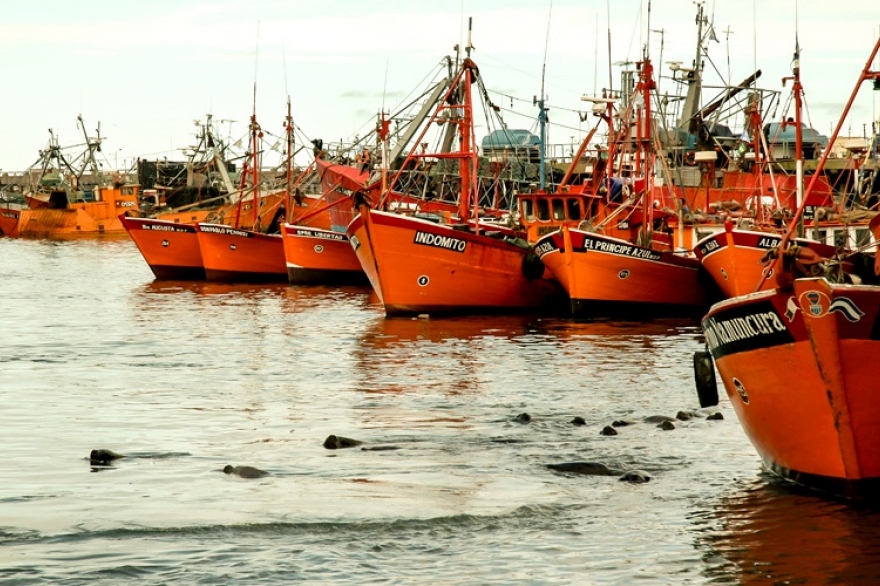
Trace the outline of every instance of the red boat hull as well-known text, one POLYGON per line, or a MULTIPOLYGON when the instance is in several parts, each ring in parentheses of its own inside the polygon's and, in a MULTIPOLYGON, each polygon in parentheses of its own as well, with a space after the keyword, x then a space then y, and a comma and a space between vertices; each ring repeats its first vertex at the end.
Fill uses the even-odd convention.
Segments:
POLYGON ((181 224, 162 220, 132 217, 121 215, 120 220, 136 245, 156 278, 160 280, 202 280, 206 278, 195 226, 191 224, 181 224))
POLYGON ((703 274, 698 260, 663 251, 658 251, 633 245, 623 240, 602 235, 565 228, 539 239, 534 250, 570 296, 573 317, 648 316, 705 312, 718 293, 710 280, 703 274))
POLYGON ((546 310, 558 310, 560 299, 564 299, 556 282, 544 276, 544 268, 530 250, 497 238, 414 217, 362 208, 361 212, 349 226, 347 231, 360 264, 384 306, 387 315, 475 313, 546 310))
POLYGON ((880 349, 880 287, 831 284, 823 279, 796 279, 793 290, 762 292, 721 302, 713 307, 703 321, 706 339, 731 402, 748 437, 767 466, 781 476, 802 484, 846 496, 873 498, 880 496, 880 379, 875 361, 880 349))
POLYGON ((362 268, 346 234, 335 231, 285 224, 282 228, 283 243, 288 279, 291 284, 367 284, 368 280, 362 268))
POLYGON ((229 282, 287 282, 287 271, 284 256, 283 241, 280 234, 266 234, 237 229, 223 225, 199 223, 195 225, 207 280, 229 282))
MULTIPOLYGON (((721 232, 700 240, 695 248, 696 256, 721 290, 725 297, 734 297, 751 293, 760 290, 770 290, 778 284, 772 274, 768 274, 768 279, 762 276, 765 265, 764 260, 768 252, 778 246, 782 236, 771 233, 733 229, 721 232)), ((805 239, 795 239, 795 244, 801 247, 809 248, 824 258, 832 258, 836 251, 834 247, 823 243, 805 239)))

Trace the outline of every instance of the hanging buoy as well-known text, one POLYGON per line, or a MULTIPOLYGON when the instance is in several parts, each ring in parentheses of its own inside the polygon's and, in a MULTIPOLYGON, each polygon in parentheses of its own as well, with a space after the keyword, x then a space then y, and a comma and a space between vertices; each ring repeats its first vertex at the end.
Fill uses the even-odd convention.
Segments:
POLYGON ((719 401, 714 367, 710 351, 696 351, 693 358, 695 379, 698 397, 701 408, 716 406, 719 401))

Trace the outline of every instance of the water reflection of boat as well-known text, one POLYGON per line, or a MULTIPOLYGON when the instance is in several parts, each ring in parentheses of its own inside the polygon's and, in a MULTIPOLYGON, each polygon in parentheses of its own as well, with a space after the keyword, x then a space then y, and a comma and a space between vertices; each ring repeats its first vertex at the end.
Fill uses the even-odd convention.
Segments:
POLYGON ((745 486, 739 491, 721 500, 708 522, 716 525, 698 539, 698 547, 712 552, 702 557, 710 560, 704 573, 712 581, 746 584, 870 584, 880 582, 880 510, 819 498, 813 493, 792 492, 791 487, 769 479, 745 486))
POLYGON ((143 292, 150 295, 173 295, 190 294, 200 296, 238 296, 251 297, 256 295, 265 296, 283 296, 289 288, 284 284, 231 283, 184 280, 157 280, 144 285, 143 292))

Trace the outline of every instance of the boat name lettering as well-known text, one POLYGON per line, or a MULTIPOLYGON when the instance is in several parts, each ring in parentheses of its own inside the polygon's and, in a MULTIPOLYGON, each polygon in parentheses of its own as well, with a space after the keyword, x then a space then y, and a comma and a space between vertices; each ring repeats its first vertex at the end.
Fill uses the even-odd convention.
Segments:
POLYGON ((713 351, 721 346, 766 335, 771 335, 786 331, 785 325, 776 313, 771 311, 750 314, 723 320, 717 320, 713 316, 703 322, 703 328, 709 348, 713 351))
POLYGON ((714 239, 707 242, 700 247, 700 251, 702 255, 706 255, 715 250, 721 247, 720 243, 714 239))
POLYGON ((148 230, 157 231, 180 232, 185 232, 188 230, 184 227, 172 225, 158 224, 143 224, 141 229, 148 230))
POLYGON ((414 239, 414 243, 429 246, 436 247, 461 253, 465 251, 467 244, 465 240, 420 231, 416 231, 414 239))
POLYGON ((4 216, 2 217, 13 218, 18 218, 18 214, 17 213, 4 211, 2 215, 4 216))
POLYGON ((661 260, 661 253, 632 245, 596 239, 588 237, 584 241, 584 248, 588 250, 592 250, 636 258, 652 260, 661 260))
POLYGON ((213 233, 230 235, 242 237, 247 237, 249 236, 248 232, 222 226, 200 225, 200 231, 208 233, 213 233))
POLYGON ((352 235, 349 240, 352 247, 354 251, 357 251, 360 246, 360 244, 359 240, 356 236, 352 235))
POLYGON ((541 242, 535 246, 535 253, 540 257, 551 252, 557 248, 551 239, 546 241, 541 242))
POLYGON ((331 232, 316 231, 298 228, 295 235, 299 236, 333 240, 342 241, 346 240, 346 238, 343 234, 331 232))
POLYGON ((759 240, 757 244, 759 248, 767 249, 771 249, 776 247, 780 243, 781 239, 776 237, 762 236, 759 240))
POLYGON ((134 207, 136 206, 136 202, 132 201, 120 201, 116 200, 116 206, 119 207, 134 207))

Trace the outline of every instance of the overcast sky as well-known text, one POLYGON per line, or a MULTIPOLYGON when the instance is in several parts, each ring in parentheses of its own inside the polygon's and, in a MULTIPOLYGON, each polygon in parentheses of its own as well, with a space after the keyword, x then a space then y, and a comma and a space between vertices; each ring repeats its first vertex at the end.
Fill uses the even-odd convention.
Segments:
MULTIPOLYGON (((256 113, 264 129, 282 135, 287 96, 291 97, 295 122, 310 136, 339 141, 369 129, 383 104, 387 109, 412 90, 457 43, 464 43, 467 18, 473 17, 473 56, 489 89, 507 96, 505 119, 511 127, 532 128, 537 112, 530 99, 540 92, 542 65, 546 54, 545 90, 552 123, 549 142, 567 142, 583 128, 575 111, 587 109, 580 95, 608 86, 608 39, 610 27, 612 63, 639 59, 643 43, 665 76, 668 61, 692 62, 696 46, 695 3, 691 0, 652 0, 649 24, 646 0, 323 0, 152 0, 141 2, 110 0, 35 0, 3 2, 0 8, 0 170, 21 171, 33 163, 54 129, 62 145, 82 142, 75 118, 81 113, 91 134, 100 123, 106 159, 121 166, 135 157, 180 159, 182 147, 193 144, 194 121, 210 113, 218 120, 235 120, 222 126, 223 133, 242 137, 254 105, 254 83, 256 79, 256 113)), ((874 0, 707 0, 704 11, 714 22, 717 41, 709 44, 711 62, 725 76, 738 83, 758 68, 764 71, 758 85, 782 91, 781 78, 788 75, 797 31, 802 49, 802 75, 810 120, 819 131, 829 135, 880 32, 880 5, 874 0)), ((865 86, 843 132, 861 135, 878 113, 878 93, 865 86)))

